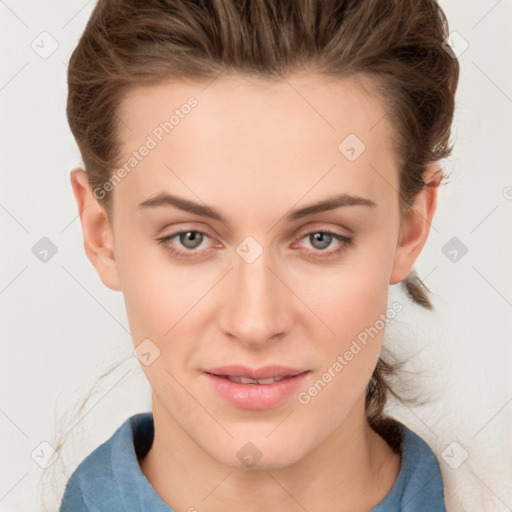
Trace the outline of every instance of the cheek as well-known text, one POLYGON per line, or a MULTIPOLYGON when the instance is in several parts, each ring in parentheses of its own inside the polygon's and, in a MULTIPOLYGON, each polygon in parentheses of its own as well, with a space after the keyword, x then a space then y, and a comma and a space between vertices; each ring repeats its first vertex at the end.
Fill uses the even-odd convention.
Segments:
POLYGON ((194 346, 193 337, 195 332, 191 324, 194 320, 194 307, 205 293, 204 286, 196 285, 190 285, 195 282, 177 267, 163 264, 164 257, 158 263, 155 259, 152 265, 144 265, 144 258, 132 253, 129 262, 125 262, 121 278, 123 283, 123 295, 133 343, 141 363, 141 367, 154 393, 165 403, 184 392, 180 385, 183 368, 187 366, 194 346), (150 362, 143 359, 142 354, 149 353, 150 362))
POLYGON ((386 265, 373 261, 373 267, 367 263, 356 266, 340 267, 339 271, 331 272, 316 276, 314 283, 309 280, 304 281, 305 286, 302 291, 303 296, 307 297, 307 302, 329 328, 326 332, 334 340, 345 341, 355 336, 361 331, 375 323, 381 314, 386 312, 389 289, 389 277, 386 265))
POLYGON ((316 338, 322 346, 324 367, 320 371, 325 372, 321 380, 327 382, 330 389, 324 396, 326 400, 328 395, 338 403, 346 401, 347 407, 364 390, 372 374, 380 354, 386 323, 386 314, 389 288, 388 281, 389 277, 379 264, 374 263, 374 267, 364 266, 350 272, 342 271, 318 282, 309 290, 316 290, 314 297, 310 296, 315 306, 313 310, 318 311, 323 324, 327 325, 329 329, 321 329, 325 334, 316 338))
POLYGON ((141 367, 156 394, 171 392, 180 393, 180 387, 172 376, 179 380, 184 368, 188 368, 195 346, 194 337, 198 329, 198 316, 207 304, 208 298, 207 292, 215 281, 205 274, 204 278, 198 277, 198 270, 192 266, 178 265, 169 260, 164 250, 160 248, 136 251, 132 249, 123 253, 126 257, 120 261, 120 278, 123 285, 123 294, 133 345, 144 353, 157 354, 156 359, 147 366, 141 358, 141 367))
POLYGON ((318 350, 322 352, 322 367, 318 369, 317 379, 311 383, 310 387, 302 390, 297 399, 309 416, 321 417, 326 411, 330 411, 325 427, 335 428, 346 416, 358 400, 363 396, 379 358, 386 323, 385 319, 387 296, 386 290, 377 290, 374 283, 366 284, 359 282, 358 286, 346 286, 337 295, 333 293, 330 301, 325 303, 323 319, 335 333, 318 338, 318 350))
POLYGON ((204 294, 207 282, 198 278, 197 271, 190 266, 178 265, 172 262, 162 247, 158 247, 156 242, 145 240, 138 244, 129 236, 121 237, 118 244, 119 251, 118 264, 119 275, 122 285, 122 290, 134 342, 141 338, 154 336, 165 341, 167 335, 175 331, 170 331, 204 294))

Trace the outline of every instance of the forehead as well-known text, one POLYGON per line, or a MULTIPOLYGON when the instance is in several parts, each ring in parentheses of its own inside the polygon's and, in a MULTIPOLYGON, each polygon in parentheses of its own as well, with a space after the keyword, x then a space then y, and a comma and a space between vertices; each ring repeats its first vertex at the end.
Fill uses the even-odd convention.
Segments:
POLYGON ((212 195, 205 191, 217 188, 221 192, 226 185, 246 196, 280 194, 280 198, 294 205, 309 189, 309 200, 335 189, 365 196, 376 196, 386 180, 395 190, 398 180, 394 152, 391 146, 392 130, 387 118, 385 106, 376 96, 368 93, 354 79, 298 74, 271 81, 238 75, 222 75, 212 81, 172 80, 155 85, 132 89, 123 99, 118 114, 122 121, 120 135, 124 160, 151 139, 153 147, 124 181, 132 183, 126 186, 133 202, 175 185, 186 191, 182 177, 207 197, 212 195))

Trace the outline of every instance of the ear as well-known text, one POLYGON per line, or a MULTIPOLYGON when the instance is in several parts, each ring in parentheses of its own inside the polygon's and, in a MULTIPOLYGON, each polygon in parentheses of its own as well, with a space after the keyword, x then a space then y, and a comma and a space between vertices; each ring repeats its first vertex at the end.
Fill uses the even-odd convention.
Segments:
POLYGON ((413 267, 415 261, 421 251, 427 240, 431 224, 437 205, 437 194, 442 174, 439 165, 436 163, 426 168, 423 178, 428 185, 424 186, 415 199, 412 208, 405 213, 399 235, 391 277, 390 284, 395 284, 406 279, 413 267))
POLYGON ((97 271, 103 283, 109 288, 116 291, 121 291, 121 286, 117 268, 117 262, 114 250, 114 238, 105 210, 99 203, 94 194, 84 170, 77 168, 70 172, 70 178, 79 213, 83 235, 85 252, 97 271))

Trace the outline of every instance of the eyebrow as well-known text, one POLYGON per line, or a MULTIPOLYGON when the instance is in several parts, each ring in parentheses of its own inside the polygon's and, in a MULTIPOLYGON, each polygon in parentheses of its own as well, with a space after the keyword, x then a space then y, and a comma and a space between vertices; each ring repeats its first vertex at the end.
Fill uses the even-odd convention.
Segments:
MULTIPOLYGON (((172 206, 179 209, 199 216, 206 217, 219 221, 228 225, 227 219, 218 211, 208 206, 204 205, 166 193, 161 193, 144 201, 137 206, 137 209, 155 208, 172 206)), ((340 194, 320 201, 299 209, 292 211, 286 215, 285 220, 291 222, 314 214, 332 210, 340 207, 361 205, 372 207, 376 206, 376 203, 370 199, 352 195, 344 194, 340 194)))

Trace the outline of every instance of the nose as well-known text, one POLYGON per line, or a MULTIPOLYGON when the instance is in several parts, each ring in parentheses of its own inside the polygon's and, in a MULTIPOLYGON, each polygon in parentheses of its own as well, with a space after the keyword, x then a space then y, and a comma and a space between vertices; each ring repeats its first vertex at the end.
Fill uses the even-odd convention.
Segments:
POLYGON ((275 341, 290 329, 292 319, 293 295, 286 285, 285 276, 280 274, 272 260, 270 250, 265 250, 253 261, 246 259, 235 252, 233 257, 234 267, 225 280, 221 289, 223 295, 221 299, 222 309, 220 313, 220 328, 226 335, 235 339, 248 348, 254 349, 275 341))

